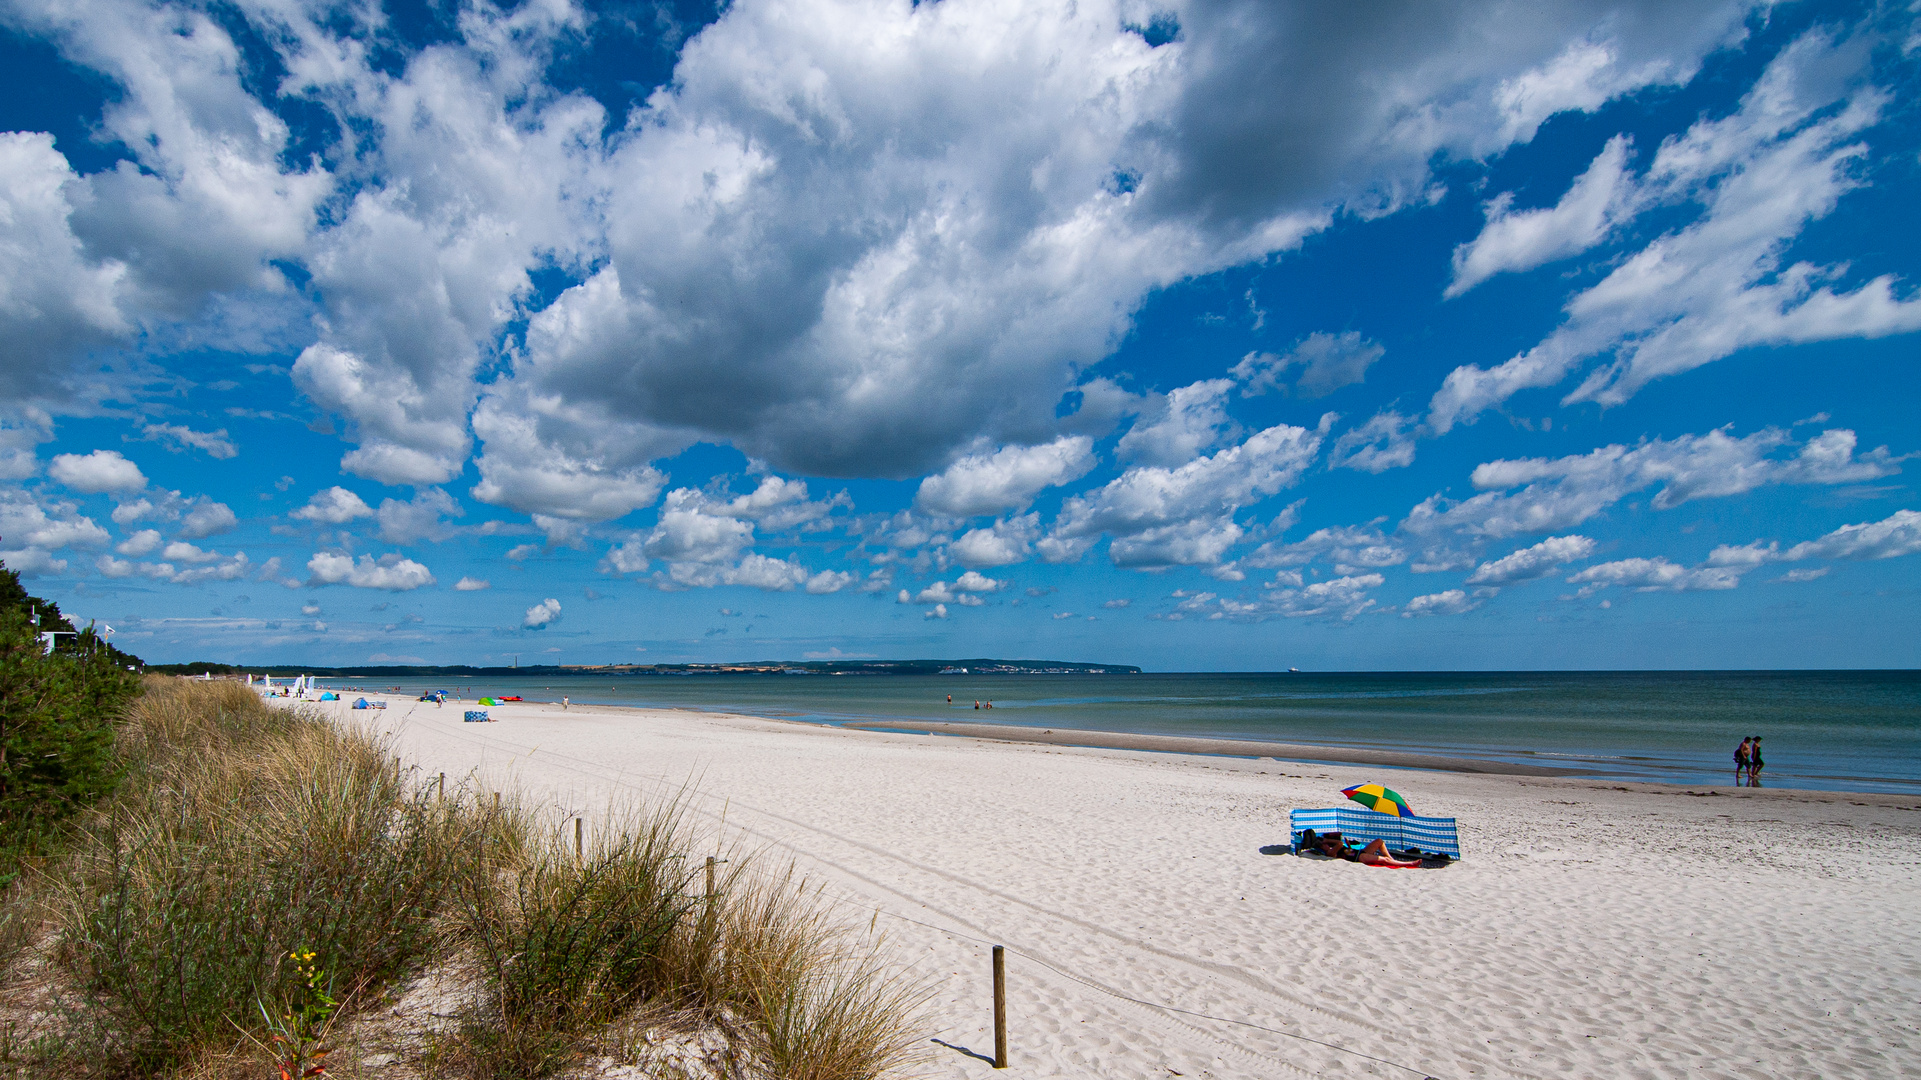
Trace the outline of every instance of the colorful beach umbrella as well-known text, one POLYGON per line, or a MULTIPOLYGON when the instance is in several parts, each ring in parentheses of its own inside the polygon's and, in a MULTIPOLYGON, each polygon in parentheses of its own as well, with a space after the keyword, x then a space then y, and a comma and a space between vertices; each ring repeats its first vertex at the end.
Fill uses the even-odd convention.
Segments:
POLYGON ((1342 793, 1348 798, 1375 811, 1399 817, 1412 816, 1413 812, 1404 797, 1398 793, 1379 784, 1369 783, 1343 789, 1342 793))

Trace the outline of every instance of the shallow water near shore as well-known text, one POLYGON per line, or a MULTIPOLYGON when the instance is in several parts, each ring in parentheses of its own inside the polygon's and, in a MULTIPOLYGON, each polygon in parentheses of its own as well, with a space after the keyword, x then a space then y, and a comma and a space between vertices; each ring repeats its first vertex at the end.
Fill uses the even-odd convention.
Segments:
POLYGON ((1921 671, 1742 672, 1213 673, 1117 675, 995 675, 885 676, 753 675, 501 677, 470 685, 446 680, 328 679, 322 685, 411 697, 428 688, 450 689, 466 697, 519 694, 531 700, 736 712, 812 722, 949 720, 1143 734, 1240 739, 1406 751, 1568 768, 1599 778, 1687 784, 1732 784, 1732 751, 1743 737, 1760 734, 1765 748, 1764 786, 1921 794, 1921 671))

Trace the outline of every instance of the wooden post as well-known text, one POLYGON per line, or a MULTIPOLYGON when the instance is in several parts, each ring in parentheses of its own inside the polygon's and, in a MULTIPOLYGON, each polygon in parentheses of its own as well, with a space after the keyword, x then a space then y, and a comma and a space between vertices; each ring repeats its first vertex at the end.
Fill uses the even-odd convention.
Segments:
POLYGON ((583 848, 583 817, 577 816, 574 820, 574 840, 575 854, 577 863, 584 861, 583 848))
POLYGON ((715 896, 716 857, 710 856, 706 858, 705 867, 706 882, 705 897, 710 907, 715 896))
POLYGON ((444 802, 445 792, 445 773, 441 772, 438 777, 437 790, 437 800, 444 802))
POLYGON ((994 1069, 1005 1069, 1008 1065, 1007 1031, 1005 993, 1005 958, 1003 946, 995 945, 992 952, 994 1028, 995 1040, 994 1069))
POLYGON ((501 793, 498 791, 493 792, 493 812, 497 815, 500 810, 501 793))

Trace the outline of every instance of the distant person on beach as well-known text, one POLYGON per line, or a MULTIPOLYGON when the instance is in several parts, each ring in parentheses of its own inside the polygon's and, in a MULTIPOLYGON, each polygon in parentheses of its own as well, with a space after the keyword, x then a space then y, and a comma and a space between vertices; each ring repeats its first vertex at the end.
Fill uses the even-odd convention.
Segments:
POLYGON ((947 703, 951 704, 953 699, 951 693, 946 696, 947 703))
POLYGON ((567 711, 570 705, 569 697, 563 696, 562 703, 563 711, 567 711))
POLYGON ((1759 776, 1764 766, 1760 736, 1753 736, 1751 740, 1750 761, 1748 773, 1748 784, 1752 787, 1760 787, 1759 776))
POLYGON ((1744 738, 1733 754, 1736 778, 1736 785, 1740 786, 1747 778, 1751 767, 1753 738, 1744 738))

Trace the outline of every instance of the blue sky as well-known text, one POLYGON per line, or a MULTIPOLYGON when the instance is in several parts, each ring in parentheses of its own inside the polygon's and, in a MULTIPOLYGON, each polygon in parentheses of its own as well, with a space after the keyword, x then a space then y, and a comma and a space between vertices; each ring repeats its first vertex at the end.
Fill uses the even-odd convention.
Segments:
POLYGON ((0 560, 149 661, 592 663, 997 655, 1133 663, 1159 670, 1890 666, 1921 661, 1921 421, 1920 25, 1906 4, 1374 4, 1366 14, 1264 3, 743 0, 730 4, 3 1, 0 9, 0 560))

